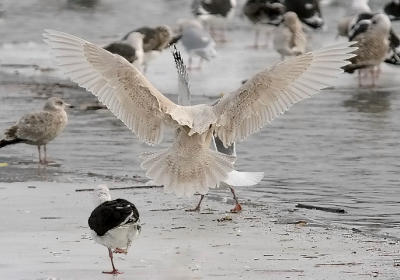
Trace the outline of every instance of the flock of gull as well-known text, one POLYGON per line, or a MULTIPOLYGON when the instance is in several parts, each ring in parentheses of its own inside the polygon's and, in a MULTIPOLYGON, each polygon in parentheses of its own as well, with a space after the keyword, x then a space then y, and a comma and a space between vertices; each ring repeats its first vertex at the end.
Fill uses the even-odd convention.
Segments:
MULTIPOLYGON (((199 212, 201 202, 210 189, 222 186, 229 187, 236 202, 232 212, 241 212, 241 206, 235 194, 234 187, 255 185, 263 179, 264 172, 238 172, 234 167, 236 156, 235 143, 257 132, 296 103, 317 93, 322 89, 331 86, 336 78, 344 71, 351 73, 358 71, 360 87, 366 77, 370 77, 370 85, 374 86, 381 72, 380 63, 400 64, 400 40, 391 26, 391 20, 400 19, 400 1, 388 1, 382 12, 372 12, 366 0, 353 0, 350 14, 339 22, 338 35, 348 37, 347 41, 309 52, 308 34, 314 29, 322 28, 325 24, 320 8, 320 0, 249 0, 244 4, 242 12, 254 26, 255 32, 254 48, 259 48, 260 31, 265 31, 273 37, 272 44, 281 57, 282 61, 248 79, 236 90, 223 96, 213 104, 191 104, 189 78, 190 70, 201 67, 202 60, 210 60, 217 55, 217 44, 229 42, 226 33, 226 27, 236 8, 236 0, 195 0, 192 4, 193 18, 180 20, 175 28, 165 25, 154 27, 140 27, 128 33, 119 40, 104 46, 97 45, 75 36, 55 30, 45 30, 44 38, 59 66, 67 77, 95 96, 142 141, 151 145, 160 144, 166 129, 175 131, 173 143, 166 149, 145 154, 141 165, 149 179, 155 184, 164 186, 164 191, 181 196, 191 196, 197 193, 202 196, 195 210, 199 212), (172 102, 146 78, 145 74, 150 61, 165 50, 171 50, 176 63, 178 82, 178 104, 172 102), (180 41, 189 57, 188 66, 184 64, 181 54, 174 45, 180 41), (197 67, 193 67, 192 59, 197 55, 200 59, 197 67)), ((97 206, 89 217, 89 225, 97 242, 108 248, 113 270, 107 273, 116 274, 120 273, 114 266, 113 253, 126 253, 132 241, 140 232, 139 212, 131 202, 123 199, 112 200, 107 187, 103 185, 96 189, 97 206)), ((6 130, 4 138, 0 142, 0 148, 13 144, 22 143, 38 146, 40 164, 47 164, 46 145, 62 132, 67 123, 67 114, 65 109, 71 105, 56 97, 51 97, 41 111, 25 115, 17 123, 6 130), (41 153, 41 146, 44 150, 44 158, 41 153)))

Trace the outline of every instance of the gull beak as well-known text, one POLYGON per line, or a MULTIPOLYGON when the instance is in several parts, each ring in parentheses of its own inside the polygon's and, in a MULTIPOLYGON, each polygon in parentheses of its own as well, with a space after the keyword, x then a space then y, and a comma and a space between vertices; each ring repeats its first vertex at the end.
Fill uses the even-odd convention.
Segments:
POLYGON ((74 108, 74 106, 70 104, 66 103, 65 102, 65 107, 68 108, 74 108))

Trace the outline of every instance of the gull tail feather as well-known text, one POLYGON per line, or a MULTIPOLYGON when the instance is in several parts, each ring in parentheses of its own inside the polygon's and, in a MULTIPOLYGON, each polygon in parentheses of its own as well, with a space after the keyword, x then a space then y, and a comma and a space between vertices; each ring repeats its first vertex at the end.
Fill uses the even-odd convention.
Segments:
POLYGON ((17 138, 15 139, 4 139, 0 140, 0 148, 2 148, 6 146, 14 144, 21 143, 22 141, 23 140, 17 138))
POLYGON ((162 151, 149 154, 142 156, 144 160, 141 165, 146 171, 146 176, 153 180, 155 184, 164 186, 165 193, 174 193, 178 196, 191 196, 195 193, 206 194, 210 188, 218 187, 220 182, 224 181, 228 177, 228 173, 232 171, 234 162, 236 158, 233 156, 223 154, 206 148, 199 151, 194 155, 190 153, 186 155, 181 152, 178 152, 173 147, 162 151))

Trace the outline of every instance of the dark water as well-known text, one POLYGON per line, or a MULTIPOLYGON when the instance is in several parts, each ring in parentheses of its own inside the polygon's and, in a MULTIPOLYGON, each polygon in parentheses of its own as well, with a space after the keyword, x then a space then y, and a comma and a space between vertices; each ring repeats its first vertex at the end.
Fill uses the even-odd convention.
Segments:
MULTIPOLYGON (((383 73, 376 89, 358 89, 356 77, 342 75, 335 87, 297 105, 270 125, 238 145, 238 170, 265 171, 265 180, 256 187, 238 189, 239 196, 263 204, 292 209, 297 202, 344 208, 348 214, 336 214, 299 209, 298 214, 323 223, 352 227, 400 238, 399 140, 400 130, 399 68, 383 66, 383 73)), ((84 5, 79 1, 30 0, 20 1, 1 1, 5 13, 0 22, 0 78, 0 127, 2 131, 25 113, 41 108, 47 97, 55 95, 61 96, 76 106, 69 114, 70 121, 64 133, 48 146, 50 156, 58 165, 38 171, 36 150, 33 146, 22 145, 1 149, 0 163, 9 163, 7 167, 0 167, 0 182, 30 180, 85 181, 91 186, 95 181, 114 180, 131 182, 136 175, 143 176, 138 156, 143 152, 158 149, 141 143, 118 120, 105 110, 89 111, 80 109, 80 105, 96 101, 91 95, 71 85, 54 66, 46 47, 41 41, 41 34, 45 28, 57 29, 75 34, 100 44, 104 44, 115 39, 134 28, 144 25, 173 24, 182 16, 190 17, 188 0, 151 1, 93 0, 84 5)), ((231 24, 230 43, 218 47, 218 58, 205 65, 204 70, 191 73, 191 82, 195 103, 210 102, 222 93, 238 88, 242 80, 279 60, 279 56, 269 48, 254 50, 246 47, 252 43, 253 37, 251 26, 238 15, 231 24)), ((159 89, 174 100, 177 89, 175 70, 168 50, 150 65, 148 77, 159 89)), ((346 13, 344 6, 349 1, 338 1, 339 5, 323 8, 328 24, 325 30, 310 33, 312 49, 335 42, 335 28, 337 20, 346 13)), ((168 138, 161 146, 168 145, 168 138)), ((373 1, 376 6, 381 2, 373 1)), ((221 195, 228 195, 220 190, 221 195)))

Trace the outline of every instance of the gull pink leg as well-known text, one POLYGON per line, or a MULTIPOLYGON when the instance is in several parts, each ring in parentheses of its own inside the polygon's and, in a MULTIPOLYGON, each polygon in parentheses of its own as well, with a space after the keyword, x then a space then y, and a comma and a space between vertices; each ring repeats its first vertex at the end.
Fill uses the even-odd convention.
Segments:
POLYGON ((235 200, 236 204, 234 208, 229 211, 232 213, 238 213, 242 211, 242 208, 240 204, 233 188, 231 187, 229 187, 233 195, 233 199, 235 200))
POLYGON ((201 195, 201 197, 199 201, 197 206, 193 209, 189 209, 185 211, 189 212, 200 212, 200 208, 202 201, 203 200, 205 195, 201 195))
POLYGON ((104 272, 101 273, 107 274, 111 274, 115 275, 118 274, 122 274, 122 272, 120 272, 115 268, 113 260, 113 254, 111 249, 109 248, 108 247, 109 255, 111 262, 113 270, 109 272, 102 271, 104 272))

